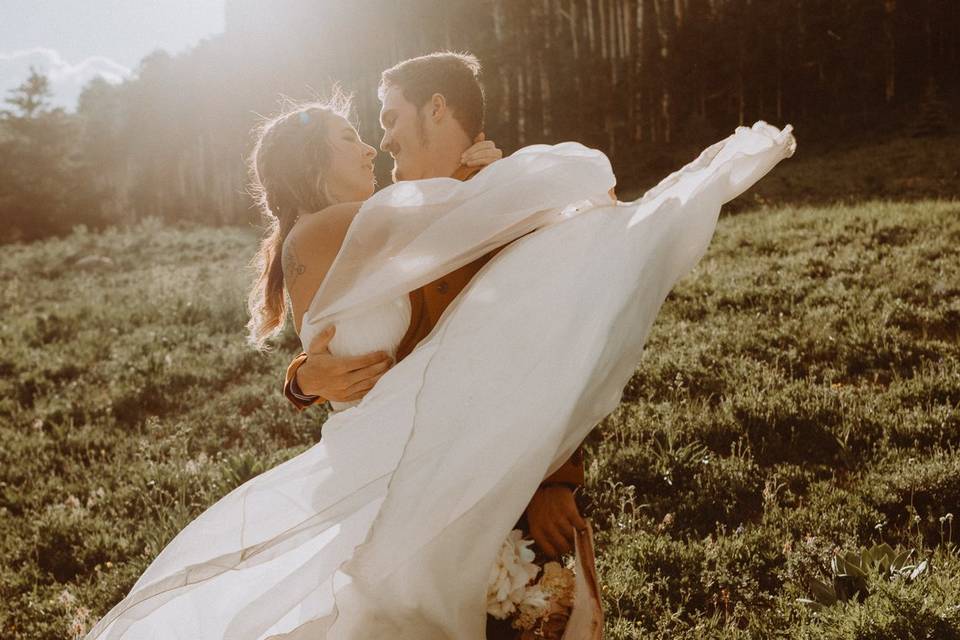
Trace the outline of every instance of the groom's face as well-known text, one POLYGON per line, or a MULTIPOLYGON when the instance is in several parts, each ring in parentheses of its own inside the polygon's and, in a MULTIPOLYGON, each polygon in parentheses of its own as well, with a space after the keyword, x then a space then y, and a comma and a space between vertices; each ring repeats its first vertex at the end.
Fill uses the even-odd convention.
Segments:
POLYGON ((404 97, 402 89, 397 86, 390 86, 384 94, 380 116, 380 122, 385 132, 380 145, 381 150, 390 153, 394 160, 393 177, 395 181, 426 178, 429 141, 425 123, 427 117, 404 97))

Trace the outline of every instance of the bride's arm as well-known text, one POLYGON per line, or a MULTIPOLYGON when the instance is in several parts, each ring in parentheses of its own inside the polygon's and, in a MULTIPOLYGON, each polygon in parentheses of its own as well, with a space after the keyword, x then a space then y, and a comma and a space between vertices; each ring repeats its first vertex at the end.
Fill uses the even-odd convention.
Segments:
POLYGON ((488 165, 502 158, 503 154, 502 150, 497 147, 494 141, 485 139, 485 134, 482 132, 475 137, 474 144, 461 154, 461 165, 468 167, 480 167, 488 165))

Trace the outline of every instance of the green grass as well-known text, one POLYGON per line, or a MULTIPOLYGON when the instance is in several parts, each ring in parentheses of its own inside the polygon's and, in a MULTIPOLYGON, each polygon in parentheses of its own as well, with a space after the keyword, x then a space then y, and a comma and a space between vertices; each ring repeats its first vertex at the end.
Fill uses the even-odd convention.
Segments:
MULTIPOLYGON (((934 201, 901 204, 874 202, 859 205, 763 209, 723 219, 707 257, 668 298, 622 405, 588 439, 587 509, 596 526, 609 639, 635 638, 960 638, 960 559, 949 513, 960 514, 960 202, 934 201), (915 550, 931 567, 914 582, 871 579, 869 597, 814 614, 795 601, 810 594, 808 578, 830 581, 829 562, 834 550, 851 551, 880 541, 915 550)), ((275 352, 262 356, 244 343, 246 264, 256 245, 253 233, 226 229, 171 230, 147 224, 138 228, 4 248, 0 258, 0 558, 0 636, 37 640, 71 638, 121 598, 150 560, 181 527, 233 487, 307 447, 319 438, 320 416, 294 414, 279 393, 280 375, 297 342, 288 331, 275 352), (77 268, 76 261, 86 255, 108 256, 114 264, 77 268)))

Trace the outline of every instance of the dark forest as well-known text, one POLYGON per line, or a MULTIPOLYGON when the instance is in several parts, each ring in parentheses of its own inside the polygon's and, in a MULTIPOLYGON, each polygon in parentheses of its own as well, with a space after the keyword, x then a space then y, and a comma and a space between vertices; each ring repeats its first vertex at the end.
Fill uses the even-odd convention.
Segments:
MULTIPOLYGON (((149 217, 214 225, 248 223, 257 218, 245 191, 245 158, 257 120, 280 109, 282 96, 299 100, 326 97, 335 82, 355 96, 356 118, 362 136, 373 145, 379 142, 377 87, 380 72, 401 59, 440 49, 469 50, 481 59, 488 103, 486 132, 507 154, 526 144, 574 139, 603 150, 611 157, 623 187, 638 186, 646 175, 660 176, 677 167, 676 154, 701 148, 739 126, 761 119, 795 126, 805 155, 894 134, 939 133, 951 127, 960 101, 960 4, 954 0, 550 0, 503 1, 425 0, 338 3, 286 0, 269 3, 228 0, 225 33, 174 57, 159 50, 143 59, 134 77, 118 86, 95 80, 83 92, 75 114, 46 108, 43 77, 34 76, 8 96, 0 125, 0 216, 4 241, 28 240, 66 232, 79 223, 92 227, 133 222, 149 217)), ((377 168, 381 184, 388 183, 389 158, 384 153, 377 168)))

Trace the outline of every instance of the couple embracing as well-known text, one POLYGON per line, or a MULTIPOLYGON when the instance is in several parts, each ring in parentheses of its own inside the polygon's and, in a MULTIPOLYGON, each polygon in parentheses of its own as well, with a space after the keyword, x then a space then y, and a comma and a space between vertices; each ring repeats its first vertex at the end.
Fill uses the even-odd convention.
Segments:
POLYGON ((605 155, 574 142, 526 147, 506 158, 483 137, 483 94, 473 56, 441 53, 408 60, 384 72, 380 85, 382 148, 393 155, 395 184, 374 194, 373 148, 362 141, 337 105, 306 105, 272 120, 262 129, 252 158, 253 182, 272 225, 258 255, 262 272, 250 295, 250 340, 260 347, 283 326, 288 305, 305 351, 289 367, 284 392, 301 409, 327 399, 332 406, 318 445, 236 488, 183 529, 150 565, 125 598, 98 623, 87 638, 372 639, 597 638, 602 629, 589 525, 579 514, 572 491, 584 481, 580 445, 591 429, 616 407, 658 311, 672 285, 695 265, 710 243, 721 205, 746 190, 796 147, 789 126, 782 131, 760 122, 713 145, 636 201, 622 204, 611 196, 616 179, 605 155), (575 577, 551 559, 575 551, 575 577))

